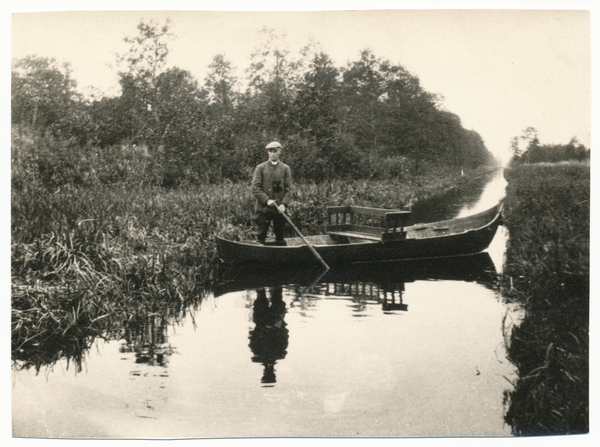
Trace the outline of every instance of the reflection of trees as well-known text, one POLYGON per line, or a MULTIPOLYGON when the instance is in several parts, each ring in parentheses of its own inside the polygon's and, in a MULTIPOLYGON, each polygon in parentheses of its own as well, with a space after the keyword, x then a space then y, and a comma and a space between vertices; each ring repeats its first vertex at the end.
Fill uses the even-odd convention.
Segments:
POLYGON ((195 309, 203 296, 191 297, 187 301, 163 299, 146 299, 142 300, 131 297, 118 302, 105 303, 103 308, 80 304, 85 301, 77 296, 73 298, 66 292, 62 295, 51 295, 54 301, 44 306, 43 301, 49 294, 40 292, 40 298, 32 296, 36 291, 27 290, 23 301, 28 302, 36 298, 41 305, 28 308, 24 305, 17 305, 21 295, 18 290, 13 295, 13 321, 11 332, 13 368, 17 370, 35 368, 38 372, 43 367, 50 367, 62 360, 66 360, 68 366, 73 365, 76 372, 80 372, 86 355, 98 340, 110 341, 117 340, 125 340, 125 344, 120 348, 122 352, 136 352, 136 363, 146 363, 152 365, 165 366, 172 351, 167 339, 167 329, 169 325, 176 325, 185 317, 189 309, 195 309))
POLYGON ((168 342, 168 320, 165 315, 157 314, 151 314, 140 318, 138 322, 129 326, 124 338, 125 343, 120 348, 120 352, 125 353, 135 353, 136 363, 142 363, 154 366, 161 366, 163 367, 167 365, 169 356, 173 353, 173 349, 168 342))
POLYGON ((255 324, 255 328, 250 331, 249 337, 250 341, 249 345, 253 354, 252 361, 258 363, 262 363, 264 367, 264 371, 261 383, 266 384, 275 383, 276 381, 274 366, 278 360, 284 359, 287 353, 288 342, 289 334, 284 319, 286 311, 286 305, 282 297, 282 287, 275 287, 270 289, 270 297, 268 297, 265 288, 257 290, 257 296, 253 306, 253 320, 255 324))

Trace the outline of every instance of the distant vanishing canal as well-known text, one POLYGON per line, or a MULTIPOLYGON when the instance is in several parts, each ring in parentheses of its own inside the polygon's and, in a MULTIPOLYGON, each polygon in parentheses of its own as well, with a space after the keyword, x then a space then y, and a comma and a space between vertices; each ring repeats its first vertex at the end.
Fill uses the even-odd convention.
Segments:
MULTIPOLYGON (((156 313, 123 340, 96 343, 86 355, 81 371, 61 360, 50 369, 12 369, 13 436, 153 438, 212 437, 350 437, 511 436, 511 428, 504 423, 503 393, 516 377, 513 365, 505 359, 504 326, 516 322, 519 310, 504 302, 495 285, 496 274, 501 272, 506 240, 505 228, 501 226, 488 252, 471 257, 350 267, 311 278, 294 272, 241 270, 179 318, 156 313)), ((475 190, 451 192, 441 200, 417 204, 413 210, 414 221, 433 221, 472 214, 493 206, 504 194, 505 182, 501 172, 496 172, 475 190)))

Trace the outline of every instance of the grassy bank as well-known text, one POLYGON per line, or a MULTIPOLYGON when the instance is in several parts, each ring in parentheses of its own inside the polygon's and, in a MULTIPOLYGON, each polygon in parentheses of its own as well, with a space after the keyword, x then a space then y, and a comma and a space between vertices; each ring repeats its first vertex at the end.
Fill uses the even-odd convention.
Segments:
POLYGON ((542 435, 588 433, 589 429, 589 255, 590 166, 584 163, 526 165, 505 171, 508 182, 504 219, 509 232, 503 282, 504 295, 522 305, 525 311, 525 317, 519 326, 512 329, 508 358, 518 367, 519 378, 513 390, 504 396, 509 406, 505 417, 516 435, 542 435))
MULTIPOLYGON (((141 164, 149 163, 146 155, 115 150, 99 154, 84 149, 81 157, 73 158, 72 152, 55 143, 34 147, 35 141, 13 143, 11 207, 12 343, 13 359, 22 361, 24 365, 38 367, 65 356, 78 363, 80 354, 97 337, 121 338, 129 323, 139 321, 142 316, 165 312, 175 316, 199 301, 210 287, 216 263, 215 235, 220 234, 240 238, 253 238, 252 214, 253 202, 248 183, 223 182, 170 189, 154 185, 150 177, 140 177, 141 164)), ((405 173, 394 181, 333 181, 319 184, 307 183, 297 185, 296 202, 291 210, 292 218, 305 235, 321 232, 326 219, 325 206, 348 203, 400 209, 409 203, 477 180, 487 170, 467 171, 465 176, 442 167, 431 167, 426 176, 412 177, 405 173)))

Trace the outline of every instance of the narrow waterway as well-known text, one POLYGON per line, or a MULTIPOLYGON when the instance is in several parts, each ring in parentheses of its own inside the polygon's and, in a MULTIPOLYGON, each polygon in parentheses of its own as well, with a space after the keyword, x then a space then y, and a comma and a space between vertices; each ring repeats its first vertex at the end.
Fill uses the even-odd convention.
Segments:
MULTIPOLYGON (((61 437, 175 438, 187 437, 315 437, 510 436, 510 428, 504 424, 503 394, 514 377, 514 368, 505 358, 503 325, 510 323, 514 312, 495 289, 495 276, 502 268, 506 236, 502 226, 485 254, 453 260, 393 263, 331 271, 324 276, 303 280, 280 271, 237 273, 235 279, 217 289, 176 322, 157 314, 126 339, 99 343, 87 354, 81 373, 64 361, 42 371, 12 369, 13 428, 15 436, 61 437)), ((503 195, 505 183, 500 171, 477 190, 416 207, 413 212, 424 221, 435 214, 436 220, 474 213, 493 206, 503 195)))

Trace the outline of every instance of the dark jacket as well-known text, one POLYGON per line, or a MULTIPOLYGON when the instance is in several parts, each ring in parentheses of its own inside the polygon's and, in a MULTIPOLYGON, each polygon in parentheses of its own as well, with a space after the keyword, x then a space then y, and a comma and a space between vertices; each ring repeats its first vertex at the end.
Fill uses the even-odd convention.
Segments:
POLYGON ((285 204, 286 208, 291 204, 293 195, 293 186, 291 170, 289 166, 280 161, 274 166, 269 160, 256 167, 253 177, 252 184, 252 192, 257 201, 255 209, 256 213, 263 213, 267 211, 273 211, 274 207, 268 207, 266 203, 270 199, 274 200, 279 204, 285 204))

